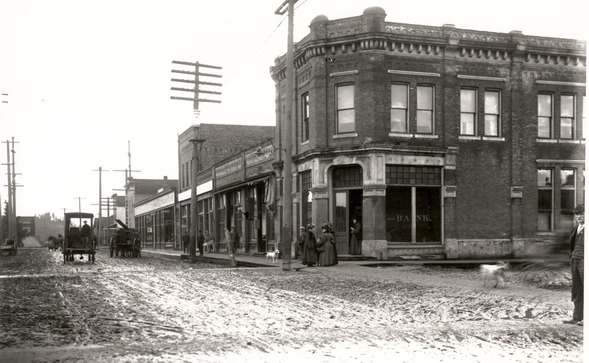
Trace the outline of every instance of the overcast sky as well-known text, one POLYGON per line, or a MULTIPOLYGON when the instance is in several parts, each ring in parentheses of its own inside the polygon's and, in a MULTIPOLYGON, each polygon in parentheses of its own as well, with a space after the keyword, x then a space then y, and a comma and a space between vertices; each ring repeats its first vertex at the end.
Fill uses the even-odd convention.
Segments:
MULTIPOLYGON (((287 18, 274 13, 283 0, 237 0, 215 1, 181 0, 0 0, 0 93, 7 93, 0 104, 0 195, 3 207, 8 195, 6 170, 7 154, 5 141, 14 137, 17 187, 17 214, 23 216, 79 210, 98 214, 99 166, 106 170, 102 174, 102 195, 123 194, 125 175, 129 162, 127 154, 130 142, 131 164, 134 178, 157 179, 167 176, 177 180, 177 135, 196 122, 257 125, 274 125, 274 86, 269 71, 276 57, 286 52, 287 18), (192 102, 172 100, 170 87, 175 86, 170 79, 183 77, 170 71, 183 67, 171 64, 172 60, 199 62, 223 67, 221 80, 210 80, 222 83, 220 99, 222 103, 202 103, 198 120, 192 115, 192 102)), ((540 0, 451 1, 297 0, 295 14, 295 42, 308 34, 310 21, 318 15, 326 15, 330 20, 361 15, 368 6, 380 6, 387 12, 386 21, 437 26, 452 24, 459 28, 501 32, 520 30, 527 35, 586 39, 586 7, 583 0, 563 2, 540 0)))

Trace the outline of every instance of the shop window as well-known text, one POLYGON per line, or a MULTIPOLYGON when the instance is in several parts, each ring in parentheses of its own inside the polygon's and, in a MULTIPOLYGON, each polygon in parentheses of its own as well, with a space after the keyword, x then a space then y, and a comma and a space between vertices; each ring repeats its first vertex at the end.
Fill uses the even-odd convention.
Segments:
POLYGON ((538 138, 544 138, 548 139, 552 138, 553 109, 552 103, 552 95, 548 94, 538 94, 538 138))
POLYGON ((386 231, 387 241, 394 242, 417 243, 415 242, 436 243, 441 242, 441 168, 428 166, 386 165, 386 231))
POLYGON ((355 90, 354 85, 343 85, 337 87, 337 134, 350 133, 355 132, 355 104, 354 106, 355 90))
POLYGON ((560 200, 561 198, 560 206, 561 210, 560 221, 560 228, 568 230, 574 226, 574 217, 573 210, 575 206, 576 184, 575 180, 576 180, 575 170, 571 169, 560 169, 560 200))
POLYGON ((499 137, 500 127, 500 92, 496 91, 490 91, 486 90, 485 93, 484 103, 485 107, 484 122, 484 136, 495 137, 499 137))
POLYGON ((309 170, 300 173, 300 181, 302 197, 302 226, 305 226, 312 222, 312 198, 313 198, 311 190, 312 185, 311 176, 311 171, 309 170))
POLYGON ((477 91, 473 89, 461 89, 460 94, 460 135, 472 136, 476 135, 477 105, 477 91))
POLYGON ((537 174, 538 198, 538 231, 548 231, 552 230, 552 221, 553 199, 553 173, 552 169, 538 169, 537 174))
POLYGON ((421 166, 388 165, 386 165, 386 184, 424 185, 441 185, 441 168, 437 167, 421 166))

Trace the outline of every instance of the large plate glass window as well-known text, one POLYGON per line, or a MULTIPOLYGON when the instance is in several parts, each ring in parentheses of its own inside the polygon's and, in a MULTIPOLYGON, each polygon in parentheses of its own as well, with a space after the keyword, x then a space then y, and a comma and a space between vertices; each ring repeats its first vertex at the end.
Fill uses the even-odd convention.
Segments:
POLYGON ((538 231, 550 231, 553 227, 552 219, 553 207, 553 170, 549 168, 541 168, 537 170, 538 203, 538 231))

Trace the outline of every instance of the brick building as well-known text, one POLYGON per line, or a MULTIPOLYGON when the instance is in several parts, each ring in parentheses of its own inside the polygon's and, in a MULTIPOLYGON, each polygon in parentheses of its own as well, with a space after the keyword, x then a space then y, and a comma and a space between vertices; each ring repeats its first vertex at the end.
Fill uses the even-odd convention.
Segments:
MULTIPOLYGON (((295 73, 295 122, 292 126, 293 174, 293 229, 310 222, 332 221, 339 253, 385 258, 402 255, 434 255, 452 258, 521 256, 540 250, 541 241, 573 225, 572 208, 584 200, 585 140, 583 132, 586 62, 586 43, 582 41, 524 35, 521 31, 502 33, 461 29, 448 25, 439 27, 387 22, 384 9, 368 7, 361 16, 332 20, 320 14, 311 22, 309 34, 296 43, 294 51, 295 73), (363 224, 363 240, 359 249, 350 245, 350 228, 353 217, 363 224)), ((285 116, 285 55, 276 59, 271 74, 276 83, 277 141, 285 116)), ((276 172, 280 186, 283 153, 277 153, 276 172)), ((275 235, 280 236, 281 223, 278 218, 275 235)))
POLYGON ((263 250, 262 241, 266 231, 265 213, 263 217, 261 204, 256 204, 255 200, 262 201, 265 191, 264 182, 272 171, 271 165, 274 159, 272 154, 253 158, 265 161, 264 167, 257 161, 255 170, 246 170, 245 165, 246 152, 251 154, 257 150, 258 145, 269 144, 268 140, 274 136, 275 126, 261 126, 218 124, 201 124, 187 129, 178 137, 179 189, 177 204, 178 222, 177 236, 190 232, 191 218, 191 180, 193 146, 189 139, 200 139, 205 140, 201 145, 199 156, 199 171, 197 176, 198 226, 204 233, 208 231, 217 242, 215 249, 224 248, 226 236, 233 226, 237 226, 243 243, 242 251, 250 252, 250 240, 253 248, 263 250), (260 246, 255 247, 259 240, 260 246))

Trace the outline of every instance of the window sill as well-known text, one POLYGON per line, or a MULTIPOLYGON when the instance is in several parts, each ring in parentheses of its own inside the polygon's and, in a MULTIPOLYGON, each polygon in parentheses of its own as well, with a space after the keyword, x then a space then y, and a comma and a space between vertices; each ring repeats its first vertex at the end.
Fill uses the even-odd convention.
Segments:
POLYGON ((414 136, 415 138, 430 139, 438 139, 439 136, 434 134, 415 134, 414 136))
POLYGON ((404 133, 398 133, 390 132, 389 135, 389 137, 394 137, 407 138, 411 138, 415 135, 412 134, 404 133))
POLYGON ((505 141, 505 138, 503 137, 495 137, 483 136, 482 139, 484 141, 505 141))
POLYGON ((568 144, 581 144, 581 140, 565 139, 559 139, 558 141, 559 143, 568 144))
POLYGON ((541 139, 537 138, 536 141, 540 143, 558 143, 558 140, 556 139, 541 139))
POLYGON ((311 142, 308 140, 305 141, 300 144, 302 146, 307 145, 311 142))
POLYGON ((355 133, 337 134, 332 136, 333 140, 334 139, 353 138, 358 136, 358 134, 354 132, 355 133))
POLYGON ((481 137, 477 136, 460 135, 459 138, 459 140, 481 140, 481 137))

